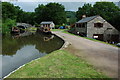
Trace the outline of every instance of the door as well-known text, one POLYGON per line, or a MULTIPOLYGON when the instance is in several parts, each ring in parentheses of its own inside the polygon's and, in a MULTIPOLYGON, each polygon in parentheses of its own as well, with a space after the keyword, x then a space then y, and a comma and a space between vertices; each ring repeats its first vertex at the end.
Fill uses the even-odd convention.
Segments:
POLYGON ((103 41, 103 34, 93 34, 93 38, 99 40, 103 41))

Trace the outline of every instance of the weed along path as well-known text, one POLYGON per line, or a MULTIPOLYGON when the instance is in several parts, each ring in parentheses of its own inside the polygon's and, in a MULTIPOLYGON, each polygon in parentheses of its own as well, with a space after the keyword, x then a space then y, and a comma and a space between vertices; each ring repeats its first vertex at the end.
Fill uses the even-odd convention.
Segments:
POLYGON ((64 33, 61 31, 54 31, 53 33, 62 37, 66 40, 72 44, 64 50, 66 50, 81 58, 81 57, 87 61, 95 67, 98 71, 102 72, 108 76, 112 78, 117 78, 118 76, 118 48, 116 47, 114 47, 110 45, 94 41, 90 40, 77 36, 65 33, 64 33))

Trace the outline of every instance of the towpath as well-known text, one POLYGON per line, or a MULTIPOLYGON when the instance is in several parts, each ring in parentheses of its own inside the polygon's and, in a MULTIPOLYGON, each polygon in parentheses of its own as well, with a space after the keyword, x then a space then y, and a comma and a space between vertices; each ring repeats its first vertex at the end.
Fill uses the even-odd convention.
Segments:
POLYGON ((61 32, 62 31, 54 31, 53 33, 62 37, 67 41, 71 43, 71 45, 65 49, 68 51, 71 53, 72 53, 77 56, 84 59, 94 66, 98 71, 102 72, 108 76, 112 78, 117 78, 118 76, 118 50, 119 48, 106 44, 90 40, 77 36, 61 32))

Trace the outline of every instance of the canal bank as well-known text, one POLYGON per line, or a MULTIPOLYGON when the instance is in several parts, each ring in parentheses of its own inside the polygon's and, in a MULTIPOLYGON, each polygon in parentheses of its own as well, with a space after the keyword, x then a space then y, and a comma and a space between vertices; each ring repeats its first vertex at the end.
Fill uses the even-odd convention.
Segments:
MULTIPOLYGON (((9 74, 3 77, 3 78, 7 78, 8 77, 12 74, 17 71, 21 68, 27 65, 28 64, 33 62, 41 58, 40 56, 40 58, 34 59, 29 62, 22 65, 17 68, 9 73, 9 74)), ((64 49, 69 45, 71 44, 65 40, 62 36, 58 35, 56 36, 63 40, 64 44, 63 45, 59 50, 63 50, 64 49)), ((50 35, 56 35, 54 33, 50 35)), ((44 55, 41 57, 45 56, 47 54, 44 55)), ((51 39, 50 37, 49 39, 51 39)), ((35 35, 35 34, 34 33, 34 35, 35 35)), ((48 41, 48 40, 47 39, 47 41, 48 41)))
POLYGON ((9 35, 3 36, 3 46, 2 50, 3 50, 2 54, 0 54, 0 55, 2 58, 2 77, 6 77, 17 70, 21 67, 25 65, 27 63, 31 61, 39 58, 45 56, 50 53, 61 48, 61 47, 64 43, 64 41, 60 38, 53 34, 49 35, 45 35, 38 33, 34 34, 25 36, 17 35, 11 35, 13 36, 9 35))
POLYGON ((62 38, 65 42, 63 46, 58 50, 53 52, 52 53, 45 56, 41 58, 39 58, 28 63, 21 67, 17 70, 12 72, 11 74, 7 76, 8 80, 10 78, 39 78, 74 78, 72 77, 77 78, 107 78, 107 77, 103 75, 103 74, 96 71, 93 67, 94 66, 89 65, 87 62, 76 56, 71 53, 68 52, 66 48, 71 44, 71 43, 67 41, 64 37, 57 34, 58 37, 62 38))

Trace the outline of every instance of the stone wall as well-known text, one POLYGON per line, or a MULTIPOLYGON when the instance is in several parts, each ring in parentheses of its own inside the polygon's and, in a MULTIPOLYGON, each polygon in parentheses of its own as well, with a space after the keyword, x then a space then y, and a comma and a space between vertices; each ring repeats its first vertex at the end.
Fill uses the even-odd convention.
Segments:
POLYGON ((118 34, 118 32, 114 27, 101 17, 99 16, 94 19, 88 22, 87 27, 87 37, 92 38, 93 38, 93 34, 103 34, 104 36, 103 40, 104 39, 105 42, 106 40, 105 36, 106 38, 107 34, 111 33, 109 34, 118 34), (97 28, 98 27, 94 27, 94 23, 96 23, 99 22, 103 23, 103 27, 97 28), (109 29, 108 30, 108 28, 109 28, 109 29))
POLYGON ((87 32, 87 23, 85 23, 85 27, 77 27, 75 23, 75 31, 77 34, 77 32, 86 34, 87 32))

